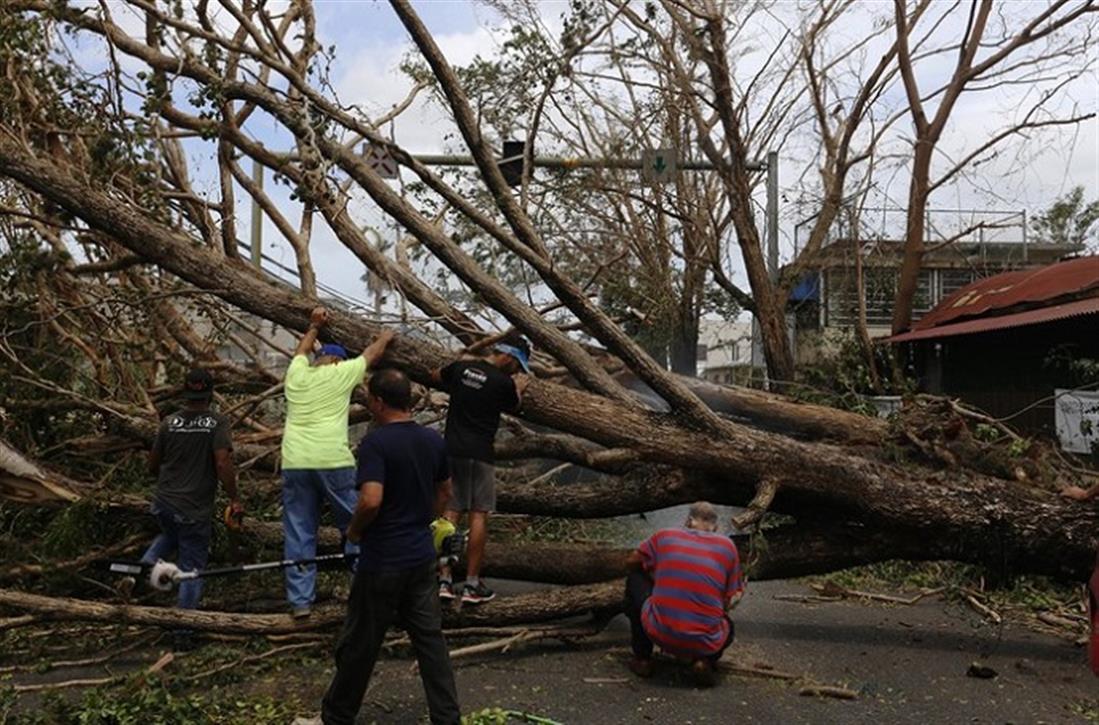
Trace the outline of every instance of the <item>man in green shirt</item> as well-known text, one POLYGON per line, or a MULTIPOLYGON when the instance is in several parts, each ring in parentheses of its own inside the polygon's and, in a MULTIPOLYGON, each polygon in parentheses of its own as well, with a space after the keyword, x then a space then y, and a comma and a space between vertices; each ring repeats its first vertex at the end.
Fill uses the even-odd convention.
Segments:
MULTIPOLYGON (((311 365, 307 354, 313 350, 320 330, 328 319, 327 311, 319 306, 312 311, 310 327, 299 343, 285 376, 284 385, 287 412, 282 444, 284 554, 286 559, 305 559, 315 557, 321 501, 326 498, 332 506, 337 527, 344 533, 356 505, 358 494, 355 484, 355 463, 348 440, 348 419, 351 392, 363 381, 368 368, 374 367, 395 334, 387 329, 357 357, 349 360, 345 349, 335 344, 322 345, 311 365)), ((294 618, 309 617, 315 594, 316 567, 286 568, 287 596, 294 618)))

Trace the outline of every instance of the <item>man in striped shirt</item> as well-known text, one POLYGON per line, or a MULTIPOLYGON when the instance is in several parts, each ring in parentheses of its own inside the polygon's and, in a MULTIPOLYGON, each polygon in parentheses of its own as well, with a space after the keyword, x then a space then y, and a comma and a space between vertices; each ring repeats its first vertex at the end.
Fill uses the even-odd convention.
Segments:
POLYGON ((671 655, 693 659, 692 669, 699 683, 706 686, 714 684, 714 665, 733 639, 734 627, 728 615, 740 600, 744 591, 738 552, 730 538, 717 533, 718 524, 715 509, 708 502, 697 502, 691 506, 684 528, 661 530, 642 543, 630 556, 626 592, 626 610, 631 622, 631 643, 634 656, 629 669, 645 678, 652 674, 652 653, 655 644, 671 655))

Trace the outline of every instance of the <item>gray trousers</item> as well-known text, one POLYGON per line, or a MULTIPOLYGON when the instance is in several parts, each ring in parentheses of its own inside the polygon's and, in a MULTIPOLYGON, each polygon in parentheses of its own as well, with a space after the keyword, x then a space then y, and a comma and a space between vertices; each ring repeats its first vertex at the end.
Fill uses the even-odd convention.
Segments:
POLYGON ((435 725, 459 725, 461 718, 448 650, 442 634, 441 614, 435 571, 435 562, 410 569, 388 573, 357 572, 350 593, 348 611, 335 653, 337 670, 322 702, 322 719, 325 725, 352 725, 360 707, 387 631, 393 623, 400 623, 409 636, 419 665, 419 671, 427 699, 431 722, 435 725))

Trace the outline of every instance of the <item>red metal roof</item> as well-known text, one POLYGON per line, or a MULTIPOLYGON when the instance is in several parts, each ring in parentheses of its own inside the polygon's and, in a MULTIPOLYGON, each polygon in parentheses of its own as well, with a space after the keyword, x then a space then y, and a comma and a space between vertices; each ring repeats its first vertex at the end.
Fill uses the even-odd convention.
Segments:
POLYGON ((896 343, 977 333, 1036 324, 1076 316, 1099 313, 1099 296, 1062 304, 993 317, 986 317, 903 333, 886 339, 889 343, 896 343))
MULTIPOLYGON (((992 313, 1019 305, 1046 302, 1062 297, 1099 287, 1099 256, 1088 256, 1033 269, 1014 271, 979 280, 959 290, 942 302, 912 326, 912 332, 936 328, 959 319, 992 313)), ((909 339, 910 332, 891 338, 891 342, 909 339)))

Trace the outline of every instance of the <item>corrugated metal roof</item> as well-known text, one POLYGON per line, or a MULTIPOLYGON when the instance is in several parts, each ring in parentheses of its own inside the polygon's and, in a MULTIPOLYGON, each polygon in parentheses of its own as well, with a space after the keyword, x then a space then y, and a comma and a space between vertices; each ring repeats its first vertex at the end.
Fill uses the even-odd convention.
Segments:
POLYGON ((1071 317, 1099 313, 1099 297, 1095 297, 1062 304, 992 317, 985 317, 903 333, 892 337, 884 338, 887 342, 896 343, 956 336, 1036 324, 1071 317))
POLYGON ((961 289, 943 301, 912 326, 912 332, 938 327, 959 319, 992 313, 1026 303, 1040 303, 1099 287, 1099 256, 1088 256, 1033 269, 1014 271, 979 280, 961 289))

